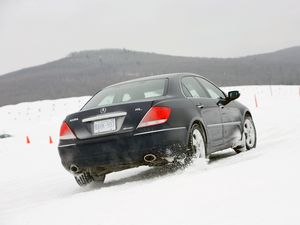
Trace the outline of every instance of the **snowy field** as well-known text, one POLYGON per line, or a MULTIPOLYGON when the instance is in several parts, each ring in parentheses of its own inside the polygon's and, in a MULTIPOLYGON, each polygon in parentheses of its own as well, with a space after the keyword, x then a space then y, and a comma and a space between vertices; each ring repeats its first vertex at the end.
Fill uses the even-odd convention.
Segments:
POLYGON ((231 88, 224 88, 225 91, 237 89, 242 94, 239 100, 251 109, 257 129, 258 141, 256 149, 238 155, 229 149, 213 155, 208 165, 198 160, 186 169, 173 172, 152 168, 142 167, 108 175, 104 187, 89 186, 84 188, 78 187, 74 179, 61 165, 57 150, 59 127, 66 114, 74 112, 80 108, 89 97, 85 97, 43 101, 0 107, 0 134, 7 133, 14 136, 10 138, 0 139, 0 170, 2 174, 0 181, 0 225, 122 225, 161 224, 184 225, 202 224, 229 225, 257 225, 276 224, 293 225, 300 224, 300 97, 299 86, 242 86, 231 88), (26 135, 30 140, 31 144, 26 144, 26 135), (55 143, 49 144, 49 135, 55 143), (256 95, 257 107, 255 102, 256 95))

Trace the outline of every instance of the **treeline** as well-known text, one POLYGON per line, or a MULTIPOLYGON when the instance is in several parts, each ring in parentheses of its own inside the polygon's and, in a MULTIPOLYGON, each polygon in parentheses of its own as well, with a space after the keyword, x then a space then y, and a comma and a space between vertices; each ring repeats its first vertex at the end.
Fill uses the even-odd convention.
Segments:
POLYGON ((110 84, 117 82, 140 77, 158 74, 178 72, 190 72, 203 75, 221 86, 248 85, 276 85, 280 84, 287 85, 300 85, 300 47, 294 47, 272 53, 236 58, 221 59, 219 58, 206 58, 173 56, 151 53, 132 51, 124 49, 110 49, 89 51, 75 52, 62 59, 42 65, 21 70, 0 76, 0 106, 10 104, 15 104, 20 102, 47 99, 55 99, 65 97, 69 97, 91 95, 100 89, 110 84))

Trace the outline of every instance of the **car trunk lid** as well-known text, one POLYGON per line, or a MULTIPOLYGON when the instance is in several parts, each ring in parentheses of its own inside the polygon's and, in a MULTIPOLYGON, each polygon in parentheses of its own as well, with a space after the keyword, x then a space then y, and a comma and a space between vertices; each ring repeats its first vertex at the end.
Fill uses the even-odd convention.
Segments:
POLYGON ((126 103, 104 107, 91 109, 79 112, 71 115, 66 118, 66 121, 78 139, 85 139, 116 134, 124 133, 134 131, 146 113, 151 107, 153 103, 152 99, 147 101, 144 100, 142 101, 126 103))

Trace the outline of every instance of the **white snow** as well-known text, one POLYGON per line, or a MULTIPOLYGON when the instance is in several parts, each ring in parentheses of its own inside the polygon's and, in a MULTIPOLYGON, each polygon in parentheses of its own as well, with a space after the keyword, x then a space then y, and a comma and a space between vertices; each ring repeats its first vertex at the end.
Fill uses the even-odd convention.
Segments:
POLYGON ((242 95, 239 100, 251 109, 257 129, 258 137, 258 144, 256 149, 237 155, 230 149, 214 154, 208 165, 197 160, 188 168, 174 172, 154 168, 142 167, 108 175, 105 185, 101 188, 91 185, 85 188, 78 187, 73 178, 61 165, 57 149, 59 127, 65 115, 77 111, 89 97, 43 101, 0 107, 0 133, 13 134, 11 138, 0 139, 0 169, 2 176, 0 180, 0 225, 65 225, 69 224, 78 225, 163 224, 206 224, 234 225, 249 224, 273 224, 300 224, 300 99, 299 86, 242 86, 223 89, 227 91, 236 89, 240 90, 242 95), (30 138, 31 143, 26 145, 26 135, 30 138), (49 136, 53 138, 54 144, 49 144, 49 136), (258 107, 254 104, 256 95, 258 107))

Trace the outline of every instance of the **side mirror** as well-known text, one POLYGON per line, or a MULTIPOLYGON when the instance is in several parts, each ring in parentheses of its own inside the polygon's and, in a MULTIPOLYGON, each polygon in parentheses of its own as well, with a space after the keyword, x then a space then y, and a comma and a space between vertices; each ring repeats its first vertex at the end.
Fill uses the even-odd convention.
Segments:
POLYGON ((227 97, 229 101, 235 100, 236 99, 240 97, 240 95, 239 91, 232 91, 228 92, 228 97, 227 97))
POLYGON ((218 103, 218 105, 225 105, 234 100, 240 97, 240 95, 239 91, 230 91, 229 93, 228 91, 228 96, 224 99, 220 99, 218 103))

